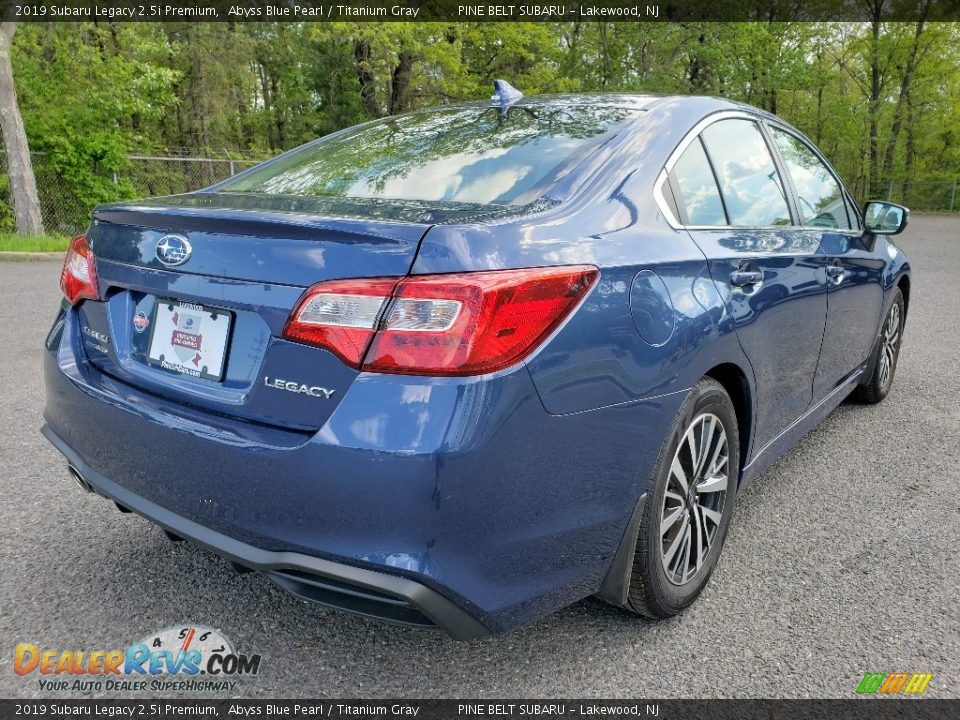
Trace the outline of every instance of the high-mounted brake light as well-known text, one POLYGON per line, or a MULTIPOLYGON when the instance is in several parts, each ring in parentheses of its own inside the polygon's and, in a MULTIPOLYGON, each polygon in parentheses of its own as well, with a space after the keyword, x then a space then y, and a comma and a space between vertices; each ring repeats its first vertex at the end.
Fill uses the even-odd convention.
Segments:
POLYGON ((527 357, 567 316, 594 283, 600 272, 590 265, 514 270, 325 282, 312 286, 301 299, 284 329, 285 338, 329 349, 351 366, 373 372, 428 375, 473 375, 501 370, 527 357))
POLYGON ((72 239, 64 259, 60 285, 66 300, 72 305, 83 299, 95 299, 99 298, 95 257, 85 237, 77 236, 72 239))

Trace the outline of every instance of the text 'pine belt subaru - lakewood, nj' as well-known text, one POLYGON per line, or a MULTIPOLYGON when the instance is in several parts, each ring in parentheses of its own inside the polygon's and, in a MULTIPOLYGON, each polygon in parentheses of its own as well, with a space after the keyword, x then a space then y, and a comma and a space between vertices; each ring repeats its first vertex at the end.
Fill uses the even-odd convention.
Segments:
POLYGON ((308 600, 411 627, 438 627, 463 640, 511 630, 591 594, 652 618, 677 614, 699 595, 716 564, 739 491, 848 396, 874 403, 884 399, 893 381, 910 295, 909 263, 889 238, 907 224, 905 207, 870 201, 861 212, 820 152, 800 133, 768 113, 716 98, 589 95, 528 98, 499 80, 493 102, 453 105, 377 120, 319 139, 200 192, 97 207, 86 235, 73 239, 62 272, 63 303, 45 344, 46 434, 79 484, 160 525, 172 537, 192 540, 308 600))

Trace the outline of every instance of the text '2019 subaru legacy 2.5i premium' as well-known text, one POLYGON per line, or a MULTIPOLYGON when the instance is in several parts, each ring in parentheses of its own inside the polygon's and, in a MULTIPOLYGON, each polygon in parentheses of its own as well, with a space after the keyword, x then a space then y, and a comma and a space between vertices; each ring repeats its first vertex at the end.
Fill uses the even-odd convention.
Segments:
POLYGON ((887 203, 869 202, 862 214, 822 155, 800 133, 767 113, 716 98, 620 96, 516 97, 505 84, 492 103, 456 105, 378 120, 328 136, 197 193, 98 207, 86 236, 73 239, 62 274, 64 301, 45 345, 46 433, 81 485, 231 560, 240 569, 255 569, 299 597, 409 626, 440 627, 459 639, 506 632, 591 594, 653 618, 677 614, 700 594, 717 561, 738 492, 852 392, 868 403, 882 400, 893 380, 910 292, 909 263, 887 236, 904 228, 907 210, 887 203))

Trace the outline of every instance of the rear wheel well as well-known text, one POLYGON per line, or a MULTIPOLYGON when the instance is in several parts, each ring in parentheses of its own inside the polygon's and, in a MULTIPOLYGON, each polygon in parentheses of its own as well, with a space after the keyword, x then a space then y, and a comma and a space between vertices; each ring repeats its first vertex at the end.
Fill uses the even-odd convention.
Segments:
POLYGON ((749 450, 752 427, 752 417, 749 385, 743 372, 736 364, 726 363, 717 366, 707 372, 706 376, 710 377, 721 384, 731 399, 734 406, 739 431, 740 445, 740 460, 741 470, 746 463, 749 450))

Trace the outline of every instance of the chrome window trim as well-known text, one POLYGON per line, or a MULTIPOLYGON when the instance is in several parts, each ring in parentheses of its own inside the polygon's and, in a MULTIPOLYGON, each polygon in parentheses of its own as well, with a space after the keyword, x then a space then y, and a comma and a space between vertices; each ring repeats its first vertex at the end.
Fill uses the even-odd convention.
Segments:
MULTIPOLYGON (((740 110, 722 110, 704 117, 687 133, 672 152, 658 175, 654 185, 654 199, 656 204, 670 227, 675 230, 710 230, 719 231, 742 230, 787 231, 803 230, 807 231, 816 230, 810 226, 798 225, 749 226, 741 225, 685 225, 680 222, 663 193, 663 187, 679 158, 706 128, 717 122, 729 119, 745 119, 759 124, 765 123, 796 137, 807 146, 812 145, 802 134, 779 121, 740 110)), ((848 191, 830 164, 817 149, 811 148, 816 156, 823 162, 842 190, 847 200, 858 213, 860 211, 850 199, 848 191)), ((838 233, 860 236, 863 230, 855 229, 836 229, 838 233)), ((683 199, 677 198, 678 204, 683 199)))
POLYGON ((654 186, 654 196, 655 202, 668 224, 673 229, 683 229, 684 227, 676 216, 674 210, 667 201, 663 194, 663 188, 667 181, 667 172, 665 168, 660 171, 654 186))

